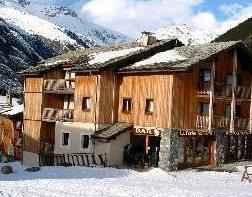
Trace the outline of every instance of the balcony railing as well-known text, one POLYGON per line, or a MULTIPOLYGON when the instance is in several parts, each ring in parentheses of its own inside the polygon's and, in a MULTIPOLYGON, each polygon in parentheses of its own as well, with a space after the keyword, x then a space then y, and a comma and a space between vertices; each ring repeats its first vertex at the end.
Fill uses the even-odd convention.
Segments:
MULTIPOLYGON (((213 127, 216 129, 229 129, 230 127, 230 122, 231 122, 230 118, 222 117, 214 117, 213 127)), ((248 130, 249 128, 249 118, 235 118, 234 123, 235 125, 235 129, 242 130, 248 130)), ((199 116, 199 114, 196 118, 196 129, 208 129, 209 123, 209 116, 199 116)))
POLYGON ((209 116, 199 116, 199 114, 196 118, 196 128, 199 129, 208 129, 209 123, 209 116))
POLYGON ((217 129, 223 129, 230 128, 230 118, 222 117, 214 117, 214 127, 217 129))
POLYGON ((235 118, 235 127, 236 129, 245 130, 249 130, 249 118, 235 118))
MULTIPOLYGON (((227 86, 220 83, 215 83, 215 87, 214 92, 215 92, 215 96, 220 97, 227 98, 231 98, 232 96, 232 86, 227 86)), ((241 86, 237 86, 236 91, 236 98, 239 99, 250 99, 251 95, 251 88, 249 87, 241 86)), ((197 91, 198 95, 209 95, 210 93, 210 89, 206 87, 207 88, 199 88, 197 91)))
POLYGON ((64 110, 60 109, 46 108, 43 111, 43 121, 51 122, 60 121, 72 121, 73 119, 74 110, 70 109, 62 109, 64 110))
POLYGON ((44 81, 44 91, 48 93, 68 94, 73 94, 74 92, 75 84, 74 79, 62 79, 56 80, 52 79, 48 79, 44 81))

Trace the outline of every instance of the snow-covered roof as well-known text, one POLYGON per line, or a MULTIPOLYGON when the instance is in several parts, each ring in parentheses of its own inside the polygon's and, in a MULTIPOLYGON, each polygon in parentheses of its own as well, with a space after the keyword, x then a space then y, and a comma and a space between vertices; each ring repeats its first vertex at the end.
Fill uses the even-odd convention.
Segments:
POLYGON ((136 63, 131 66, 134 67, 138 67, 150 64, 162 63, 166 63, 182 61, 188 59, 185 57, 180 55, 179 53, 176 49, 172 49, 167 51, 158 53, 151 57, 142 61, 136 63))
POLYGON ((123 73, 124 72, 138 72, 161 71, 165 70, 170 71, 185 71, 191 68, 200 62, 212 57, 218 53, 225 50, 239 46, 245 48, 244 43, 237 41, 231 41, 233 42, 228 42, 210 43, 201 45, 187 46, 177 47, 171 50, 159 53, 147 59, 140 61, 128 66, 121 68, 119 72, 123 73))
POLYGON ((6 97, 4 96, 0 96, 0 115, 15 115, 19 113, 23 112, 24 106, 23 104, 18 103, 18 99, 16 98, 12 98, 12 106, 7 105, 6 102, 6 97))
POLYGON ((89 62, 88 62, 90 65, 95 64, 101 64, 111 60, 111 59, 115 59, 115 58, 124 56, 134 52, 139 51, 145 48, 143 47, 133 47, 135 48, 121 49, 123 50, 112 51, 114 50, 110 51, 103 52, 93 53, 89 55, 88 56, 89 62))
POLYGON ((104 47, 98 47, 86 49, 81 49, 63 54, 47 60, 42 62, 37 66, 28 68, 28 69, 18 73, 21 75, 35 75, 39 74, 44 71, 60 66, 64 67, 65 66, 70 67, 76 72, 88 70, 89 71, 96 71, 103 68, 107 66, 116 65, 118 62, 122 64, 123 61, 131 62, 136 61, 133 59, 138 59, 137 60, 146 58, 158 52, 164 48, 172 48, 178 43, 176 39, 170 40, 164 40, 154 44, 153 45, 143 46, 140 43, 136 42, 128 44, 112 45, 104 47))

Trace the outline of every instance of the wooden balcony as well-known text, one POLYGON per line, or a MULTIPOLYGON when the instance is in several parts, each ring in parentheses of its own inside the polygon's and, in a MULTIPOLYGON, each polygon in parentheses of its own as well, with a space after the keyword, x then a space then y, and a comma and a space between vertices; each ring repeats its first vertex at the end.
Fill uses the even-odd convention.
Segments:
POLYGON ((73 121, 73 118, 74 110, 70 109, 62 109, 64 110, 60 109, 46 108, 43 110, 43 121, 49 122, 64 121, 69 122, 73 121))
POLYGON ((209 125, 209 116, 199 116, 199 114, 196 118, 196 129, 208 129, 209 125))
POLYGON ((46 93, 63 94, 74 94, 75 84, 74 79, 62 79, 56 80, 52 79, 48 79, 44 81, 44 92, 46 93))

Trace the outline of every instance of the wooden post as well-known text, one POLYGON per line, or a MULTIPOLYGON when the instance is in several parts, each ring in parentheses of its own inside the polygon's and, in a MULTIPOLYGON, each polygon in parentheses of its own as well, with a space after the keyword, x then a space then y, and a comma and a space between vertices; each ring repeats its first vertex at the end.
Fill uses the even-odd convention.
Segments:
POLYGON ((232 96, 231 109, 231 113, 230 128, 230 132, 234 132, 235 126, 235 105, 236 101, 235 100, 236 94, 237 78, 237 51, 235 48, 234 52, 233 63, 233 75, 232 79, 233 77, 232 84, 232 96))
POLYGON ((251 98, 250 111, 250 116, 249 127, 249 131, 252 132, 252 79, 251 81, 251 98))
POLYGON ((213 126, 214 122, 214 113, 213 109, 214 97, 214 91, 215 75, 215 60, 213 60, 211 71, 210 89, 210 95, 209 110, 209 121, 208 130, 211 134, 213 126))

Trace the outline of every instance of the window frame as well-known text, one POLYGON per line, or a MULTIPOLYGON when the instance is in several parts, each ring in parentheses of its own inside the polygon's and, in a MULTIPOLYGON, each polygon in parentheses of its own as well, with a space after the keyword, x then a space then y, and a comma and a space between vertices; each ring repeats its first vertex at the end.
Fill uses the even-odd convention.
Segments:
POLYGON ((130 97, 123 97, 122 100, 122 113, 129 114, 132 112, 133 106, 132 98, 130 97), (130 105, 127 106, 130 106, 130 110, 125 110, 124 107, 124 101, 130 101, 130 105))
POLYGON ((153 98, 146 98, 145 101, 145 114, 148 115, 153 115, 155 110, 155 103, 153 98), (151 101, 153 104, 153 111, 150 111, 151 104, 150 106, 151 101))
POLYGON ((84 96, 82 99, 82 110, 86 112, 90 112, 91 110, 92 105, 91 98, 92 97, 84 96), (88 109, 88 105, 86 102, 86 108, 84 108, 84 101, 87 101, 85 102, 89 101, 89 105, 90 105, 88 109))
POLYGON ((61 134, 61 139, 60 143, 61 147, 65 148, 69 148, 70 146, 70 132, 68 131, 62 131, 61 134), (68 134, 68 145, 64 145, 63 142, 64 144, 63 136, 64 134, 68 134))
POLYGON ((198 104, 197 115, 199 116, 209 116, 209 107, 210 103, 204 102, 199 102, 198 104), (205 110, 204 105, 207 105, 206 110, 207 108, 207 113, 204 115, 204 108, 205 110))
POLYGON ((90 148, 90 144, 91 140, 90 141, 91 138, 89 134, 85 133, 81 133, 80 144, 81 151, 82 150, 88 150, 90 148), (83 139, 84 140, 85 137, 83 136, 88 136, 88 146, 87 147, 83 147, 83 143, 84 141, 81 140, 83 139))

